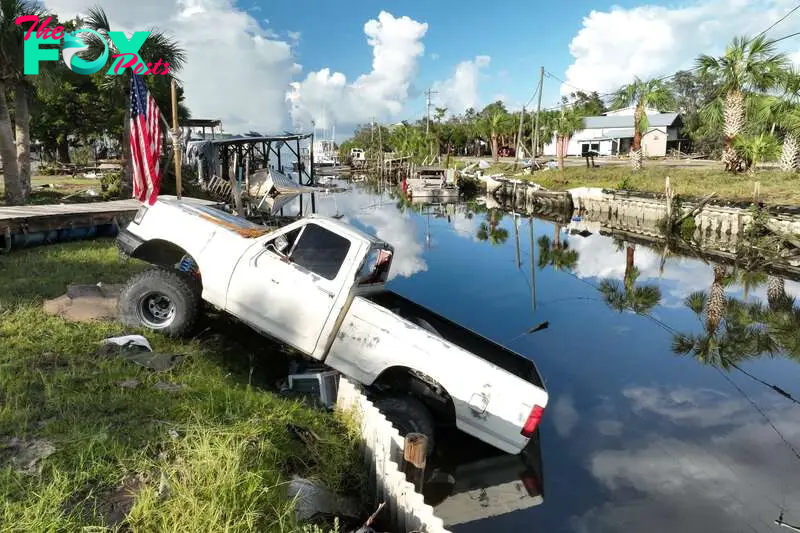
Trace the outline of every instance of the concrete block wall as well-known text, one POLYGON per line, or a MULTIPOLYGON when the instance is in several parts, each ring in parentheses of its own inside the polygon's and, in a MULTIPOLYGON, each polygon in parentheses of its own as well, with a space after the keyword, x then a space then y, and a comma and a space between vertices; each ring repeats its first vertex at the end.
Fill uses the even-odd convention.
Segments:
POLYGON ((336 408, 351 414, 359 424, 362 440, 362 454, 365 466, 368 470, 371 488, 375 496, 375 506, 386 501, 386 506, 382 512, 381 518, 389 517, 393 532, 409 533, 413 531, 428 533, 451 533, 445 528, 441 519, 435 516, 433 508, 425 503, 422 495, 416 492, 413 484, 409 483, 400 468, 403 460, 403 452, 404 440, 396 429, 363 393, 362 387, 342 376, 339 383, 336 408))

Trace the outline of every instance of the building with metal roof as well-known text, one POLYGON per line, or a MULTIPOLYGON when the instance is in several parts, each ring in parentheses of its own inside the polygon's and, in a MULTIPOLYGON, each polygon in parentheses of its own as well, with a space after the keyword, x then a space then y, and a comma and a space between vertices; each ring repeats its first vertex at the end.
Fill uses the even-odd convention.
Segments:
MULTIPOLYGON (((631 149, 634 133, 634 113, 635 109, 631 107, 597 116, 585 117, 583 121, 583 129, 577 131, 567 143, 566 156, 580 156, 590 152, 596 152, 596 156, 626 154, 631 149)), ((642 137, 643 156, 648 157, 664 157, 671 148, 680 149, 681 143, 686 144, 686 140, 681 138, 682 119, 680 113, 661 113, 647 109, 648 129, 642 137)), ((544 148, 544 156, 557 156, 557 144, 554 137, 544 148)))

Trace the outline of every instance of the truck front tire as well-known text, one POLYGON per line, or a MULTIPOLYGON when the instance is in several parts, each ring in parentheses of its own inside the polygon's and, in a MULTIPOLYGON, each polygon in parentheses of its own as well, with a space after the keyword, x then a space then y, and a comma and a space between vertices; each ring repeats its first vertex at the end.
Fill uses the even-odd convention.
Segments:
POLYGON ((123 324, 130 327, 143 327, 175 337, 182 337, 190 333, 200 313, 201 305, 201 296, 196 282, 188 275, 177 270, 163 267, 152 267, 138 274, 129 280, 121 292, 119 303, 120 319, 123 324))
POLYGON ((413 397, 386 397, 375 400, 374 404, 381 412, 394 426, 403 437, 410 433, 420 433, 427 436, 427 456, 431 457, 435 447, 434 432, 435 426, 433 418, 423 403, 413 397))

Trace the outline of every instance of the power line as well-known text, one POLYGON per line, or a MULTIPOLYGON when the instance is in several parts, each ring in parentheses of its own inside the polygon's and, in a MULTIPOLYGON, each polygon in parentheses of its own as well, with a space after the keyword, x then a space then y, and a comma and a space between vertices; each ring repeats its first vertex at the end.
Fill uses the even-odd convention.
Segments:
POLYGON ((773 23, 768 27, 757 35, 754 39, 759 37, 765 34, 770 30, 779 24, 791 15, 800 8, 800 3, 799 3, 782 17, 773 23))
MULTIPOLYGON (((785 20, 795 12, 800 9, 800 2, 797 5, 754 37, 754 39, 766 34, 766 33, 785 20)), ((561 79, 548 71, 546 75, 577 91, 591 94, 598 91, 590 91, 579 88, 561 79)), ((543 111, 551 111, 560 109, 565 106, 570 107, 574 106, 576 102, 569 103, 553 105, 555 106, 543 109, 543 111)), ((795 36, 800 35, 800 32, 796 32, 777 39, 769 41, 774 44, 795 36)), ((666 75, 655 79, 655 81, 664 81, 675 77, 679 71, 672 74, 666 75)), ((617 91, 610 92, 598 95, 601 99, 614 95, 617 91)), ((687 72, 693 72, 700 69, 696 66, 684 71, 687 72)))
POLYGON ((772 422, 766 414, 731 378, 727 374, 717 367, 713 367, 751 404, 751 405, 766 421, 773 430, 790 449, 792 451, 796 458, 800 460, 800 453, 796 449, 783 435, 772 422))
POLYGON ((776 43, 792 37, 800 35, 800 32, 796 32, 777 39, 771 41, 772 43, 776 43))
POLYGON ((537 86, 533 93, 531 97, 525 106, 522 107, 528 108, 537 95, 539 88, 538 83, 537 86))

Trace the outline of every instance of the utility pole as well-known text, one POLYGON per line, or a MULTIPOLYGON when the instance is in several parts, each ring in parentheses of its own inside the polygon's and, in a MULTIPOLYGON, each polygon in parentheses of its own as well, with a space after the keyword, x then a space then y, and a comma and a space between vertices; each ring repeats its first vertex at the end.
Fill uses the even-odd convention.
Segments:
POLYGON ((516 138, 515 149, 515 155, 514 170, 516 171, 519 158, 520 147, 523 143, 522 142, 522 131, 525 114, 525 107, 523 106, 521 111, 519 123, 518 133, 516 138))
POLYGON ((438 91, 433 91, 429 88, 426 92, 426 137, 429 133, 430 116, 431 98, 431 94, 438 94, 438 91))
POLYGON ((532 145, 532 157, 535 162, 535 157, 536 159, 539 137, 539 131, 538 127, 539 121, 539 116, 541 109, 542 94, 544 74, 544 67, 541 65, 540 72, 540 77, 538 89, 538 98, 537 109, 534 121, 534 127, 532 145))
POLYGON ((374 145, 374 133, 375 119, 374 114, 371 118, 371 144, 374 145))

